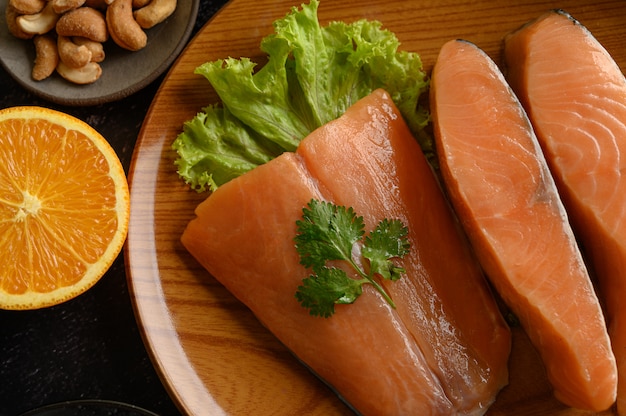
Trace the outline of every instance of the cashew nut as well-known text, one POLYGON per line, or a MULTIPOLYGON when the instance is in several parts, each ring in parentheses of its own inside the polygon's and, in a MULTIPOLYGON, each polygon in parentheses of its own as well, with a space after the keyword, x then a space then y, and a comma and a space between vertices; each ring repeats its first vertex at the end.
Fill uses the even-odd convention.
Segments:
POLYGON ((105 57, 104 44, 110 36, 118 46, 135 52, 147 46, 147 35, 144 29, 148 29, 162 22, 176 10, 177 0, 7 0, 5 15, 8 30, 14 37, 22 39, 33 39, 36 55, 32 71, 32 78, 39 81, 48 77, 56 70, 60 76, 75 84, 90 84, 101 78, 102 69, 99 64, 105 57), (56 26, 56 34, 51 32, 56 26))
POLYGON ((77 36, 85 37, 97 42, 105 42, 108 38, 107 25, 103 13, 93 8, 84 6, 64 13, 60 18, 56 26, 57 35, 70 37, 77 36))
POLYGON ((35 14, 23 15, 18 16, 16 19, 18 25, 23 32, 32 34, 33 35, 46 33, 53 29, 59 19, 59 15, 53 11, 52 3, 48 2, 41 12, 35 14))
POLYGON ((53 8, 57 14, 61 14, 74 9, 80 7, 84 4, 86 0, 48 0, 53 4, 53 8))
POLYGON ((151 0, 133 0, 132 4, 133 10, 141 8, 149 4, 151 0))
POLYGON ((177 0, 151 0, 149 4, 135 11, 134 14, 135 19, 140 26, 145 29, 148 29, 162 22, 173 13, 176 8, 177 0))
POLYGON ((104 11, 112 1, 113 0, 86 0, 84 4, 86 6, 94 8, 99 10, 103 10, 104 11))
POLYGON ((75 37, 72 39, 74 44, 81 46, 85 46, 91 53, 91 62, 102 62, 105 57, 105 53, 104 48, 102 43, 93 41, 89 39, 81 37, 75 37))
POLYGON ((29 39, 33 37, 33 34, 27 33, 23 31, 17 23, 17 18, 21 15, 15 8, 8 4, 5 10, 5 18, 7 23, 7 27, 10 33, 17 38, 22 39, 29 39))
POLYGON ((68 81, 78 84, 89 84, 97 81, 100 77, 102 70, 99 64, 94 62, 88 62, 85 66, 78 68, 73 68, 68 66, 62 61, 60 61, 56 69, 59 74, 68 81))
POLYGON ((46 0, 9 0, 8 4, 16 10, 20 14, 34 14, 38 13, 42 11, 46 4, 46 0))
POLYGON ((62 62, 68 66, 74 68, 79 68, 84 66, 92 60, 92 52, 85 46, 77 45, 68 37, 59 35, 57 39, 58 53, 62 62))
POLYGON ((31 75, 34 80, 40 81, 46 78, 52 74, 57 66, 59 61, 59 56, 57 50, 57 45, 55 40, 52 35, 48 34, 43 35, 36 35, 33 40, 35 46, 36 56, 31 75))
POLYGON ((120 47, 133 51, 139 50, 146 46, 147 42, 147 36, 139 24, 134 20, 132 10, 132 0, 115 0, 107 7, 106 19, 111 37, 120 47))

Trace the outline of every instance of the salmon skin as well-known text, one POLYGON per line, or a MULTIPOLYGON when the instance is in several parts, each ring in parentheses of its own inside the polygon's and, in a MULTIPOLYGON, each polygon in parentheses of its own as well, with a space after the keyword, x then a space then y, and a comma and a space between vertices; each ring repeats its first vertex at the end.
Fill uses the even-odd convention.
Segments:
POLYGON ((363 415, 483 415, 508 380, 507 362, 510 350, 511 336, 477 263, 420 149, 388 94, 382 90, 377 90, 354 105, 340 118, 319 128, 302 141, 296 153, 287 153, 221 186, 196 208, 196 218, 189 223, 182 236, 183 245, 218 280, 249 308, 276 337, 317 375, 334 388, 344 400, 363 415), (336 305, 336 313, 330 318, 313 317, 296 301, 295 292, 309 273, 299 262, 299 256, 295 248, 296 222, 302 215, 302 210, 312 198, 354 208, 370 229, 383 219, 400 219, 408 227, 412 253, 397 262, 407 272, 399 281, 384 283, 397 308, 392 308, 375 289, 366 284, 363 294, 351 305, 336 305))
POLYGON ((626 415, 626 183, 623 175, 626 161, 626 81, 619 67, 605 49, 585 27, 564 11, 558 10, 546 13, 505 38, 504 54, 508 81, 517 94, 526 109, 545 154, 571 220, 573 228, 593 269, 593 274, 598 283, 599 295, 604 304, 608 328, 617 362, 618 372, 617 410, 619 415, 626 415))
POLYGON ((616 367, 601 308, 569 223, 566 213, 527 115, 496 64, 478 47, 466 41, 453 40, 443 45, 434 67, 431 82, 430 98, 437 153, 442 176, 451 200, 487 275, 505 302, 518 317, 523 327, 541 356, 556 397, 569 406, 595 411, 606 410, 615 401, 616 381, 616 367))

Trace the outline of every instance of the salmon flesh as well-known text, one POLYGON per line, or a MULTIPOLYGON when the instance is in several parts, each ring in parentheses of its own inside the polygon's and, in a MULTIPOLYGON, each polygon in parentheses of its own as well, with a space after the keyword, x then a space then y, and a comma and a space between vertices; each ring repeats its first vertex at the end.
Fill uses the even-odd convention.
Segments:
POLYGON ((389 95, 380 89, 352 106, 342 117, 319 128, 302 141, 295 153, 286 153, 223 185, 196 208, 196 217, 188 225, 182 236, 183 245, 207 270, 249 308, 276 337, 317 375, 336 390, 342 398, 363 415, 483 415, 508 380, 507 362, 510 350, 511 336, 478 264, 424 156, 389 95), (374 289, 366 284, 362 295, 351 305, 337 305, 335 314, 329 318, 312 317, 296 300, 295 291, 310 272, 301 265, 294 243, 296 221, 302 217, 302 210, 312 198, 353 208, 372 229, 382 219, 400 219, 409 229, 410 254, 397 262, 407 271, 400 280, 381 282, 396 304, 395 309, 374 289))
POLYGON ((593 274, 597 280, 600 297, 605 307, 608 328, 618 367, 617 411, 619 415, 626 415, 626 294, 626 181, 621 178, 626 166, 626 129, 626 81, 619 67, 607 51, 580 22, 562 10, 555 10, 543 15, 506 37, 504 48, 507 79, 527 111, 558 187, 571 220, 573 228, 593 269, 593 274))
POLYGON ((500 70, 487 54, 469 42, 453 40, 442 47, 432 73, 430 97, 437 151, 443 178, 453 204, 487 275, 502 298, 516 315, 542 358, 556 397, 569 406, 587 410, 600 411, 609 408, 615 400, 617 373, 602 310, 567 217, 566 212, 528 117, 500 70))

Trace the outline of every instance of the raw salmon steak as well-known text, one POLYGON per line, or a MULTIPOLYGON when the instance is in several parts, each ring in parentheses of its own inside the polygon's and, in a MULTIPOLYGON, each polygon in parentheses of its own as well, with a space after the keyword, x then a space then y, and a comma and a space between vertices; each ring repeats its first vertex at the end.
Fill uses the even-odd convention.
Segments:
POLYGON ((609 54, 584 26, 563 11, 554 11, 541 16, 505 38, 505 50, 507 79, 525 107, 547 159, 578 238, 593 267, 593 272, 598 282, 600 298, 604 302, 608 328, 617 362, 618 378, 617 408, 620 415, 626 415, 626 294, 626 181, 622 176, 626 167, 626 81, 620 69, 609 54))
POLYGON ((444 182, 451 200, 487 275, 502 298, 516 315, 541 356, 556 397, 570 406, 593 411, 605 410, 614 403, 616 387, 616 367, 601 308, 549 169, 527 115, 496 64, 479 48, 466 41, 453 40, 443 46, 434 67, 431 82, 430 98, 437 152, 444 182))
POLYGON ((507 363, 511 341, 510 334, 478 265, 452 213, 424 156, 387 92, 378 90, 354 105, 340 118, 321 127, 304 139, 295 153, 287 153, 223 185, 196 208, 197 217, 189 223, 182 236, 182 243, 205 268, 251 310, 282 343, 362 415, 483 415, 508 380, 507 363), (407 274, 397 281, 384 283, 396 306, 392 307, 370 284, 352 305, 337 305, 335 314, 328 318, 313 317, 298 303, 294 293, 310 272, 300 264, 294 241, 303 209, 312 198, 352 208, 371 229, 382 219, 400 219, 409 229, 410 254, 397 261, 407 274))

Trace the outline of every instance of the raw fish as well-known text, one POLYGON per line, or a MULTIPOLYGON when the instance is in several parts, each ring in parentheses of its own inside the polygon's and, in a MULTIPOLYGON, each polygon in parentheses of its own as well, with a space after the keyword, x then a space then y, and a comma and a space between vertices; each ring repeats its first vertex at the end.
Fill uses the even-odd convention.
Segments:
POLYGON ((189 223, 182 237, 183 244, 202 265, 252 311, 267 328, 316 374, 330 385, 362 415, 482 415, 508 380, 507 362, 510 350, 510 334, 478 265, 418 145, 388 94, 378 90, 351 107, 342 117, 319 128, 303 140, 296 153, 286 153, 221 186, 196 208, 197 217, 189 223), (295 291, 309 272, 301 265, 294 244, 297 222, 311 197, 351 207, 373 228, 382 218, 401 219, 409 229, 411 255, 397 262, 408 271, 399 281, 385 283, 398 309, 394 309, 369 285, 352 305, 337 305, 335 314, 329 318, 312 317, 295 299, 295 291))
POLYGON ((517 316, 542 358, 556 397, 569 406, 592 411, 603 411, 615 401, 617 373, 603 314, 553 179, 525 111, 494 62, 478 47, 466 41, 453 40, 443 45, 433 70, 430 99, 438 156, 443 178, 453 204, 487 275, 506 303, 517 316))
MULTIPOLYGON (((545 154, 571 220, 574 230, 591 262, 605 308, 608 328, 617 362, 618 376, 617 408, 620 415, 626 415, 626 182, 623 176, 626 166, 626 82, 620 69, 606 50, 585 27, 564 11, 557 10, 547 13, 505 38, 505 52, 507 79, 526 109, 545 154)), ((589 339, 589 346, 597 341, 589 339)))

